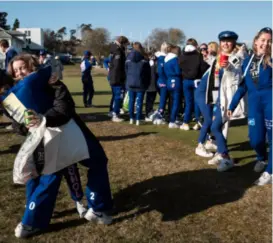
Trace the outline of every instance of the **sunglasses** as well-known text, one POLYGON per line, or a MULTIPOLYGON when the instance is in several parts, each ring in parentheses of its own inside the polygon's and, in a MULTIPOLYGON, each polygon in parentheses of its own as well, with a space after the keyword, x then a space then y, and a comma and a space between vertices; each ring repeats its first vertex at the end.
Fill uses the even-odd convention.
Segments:
POLYGON ((272 35, 272 29, 268 27, 266 27, 262 29, 258 32, 260 33, 265 32, 263 33, 268 33, 272 35))
POLYGON ((200 51, 207 51, 209 49, 207 48, 200 48, 200 51))

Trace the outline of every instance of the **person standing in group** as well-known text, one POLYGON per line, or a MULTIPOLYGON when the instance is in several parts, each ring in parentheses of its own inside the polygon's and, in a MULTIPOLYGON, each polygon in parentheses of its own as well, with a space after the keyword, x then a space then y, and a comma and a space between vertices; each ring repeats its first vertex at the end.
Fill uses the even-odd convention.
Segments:
POLYGON ((204 60, 211 66, 217 55, 218 51, 218 43, 213 41, 211 42, 209 42, 208 45, 208 55, 207 60, 204 60))
POLYGON ((242 97, 248 92, 248 120, 250 144, 257 154, 257 161, 254 168, 254 171, 261 172, 266 168, 265 172, 260 177, 256 182, 257 185, 272 184, 272 51, 271 47, 272 43, 272 29, 267 27, 260 30, 254 38, 253 45, 253 55, 245 59, 242 68, 244 78, 235 94, 229 107, 228 116, 232 116, 242 97), (266 139, 266 134, 267 136, 269 148, 269 156, 267 156, 266 139), (268 164, 265 162, 268 157, 268 164))
POLYGON ((146 96, 145 117, 145 121, 149 121, 152 122, 152 119, 154 112, 153 108, 156 97, 158 91, 157 84, 158 75, 157 70, 157 59, 154 52, 150 52, 149 55, 149 63, 151 71, 150 82, 149 86, 146 92, 146 96))
POLYGON ((201 55, 202 53, 203 59, 206 63, 209 57, 208 46, 206 43, 202 43, 199 48, 201 55))
POLYGON ((81 80, 82 78, 83 88, 83 102, 85 107, 92 107, 92 101, 94 94, 94 89, 93 80, 91 75, 92 65, 90 61, 91 53, 91 52, 87 50, 85 51, 84 52, 84 57, 80 65, 82 75, 81 80))
POLYGON ((0 42, 0 49, 5 55, 5 68, 6 72, 8 69, 8 65, 10 61, 14 57, 18 54, 16 50, 13 48, 9 46, 9 44, 8 40, 4 39, 3 38, 0 42))
POLYGON ((164 60, 164 73, 166 74, 167 80, 167 89, 170 94, 172 101, 172 106, 170 111, 169 128, 180 128, 178 127, 180 126, 175 123, 178 113, 180 105, 180 99, 182 87, 181 78, 181 69, 179 65, 179 62, 178 57, 180 54, 180 48, 177 46, 170 45, 167 50, 168 54, 166 56, 164 60))
MULTIPOLYGON (((209 132, 208 127, 210 125, 208 121, 212 121, 210 128, 212 135, 216 138, 217 152, 213 158, 207 163, 218 165, 217 169, 220 173, 233 167, 234 164, 232 159, 230 158, 227 146, 227 137, 230 120, 227 115, 228 108, 233 96, 237 89, 242 77, 241 64, 242 66, 242 60, 236 56, 237 50, 236 43, 238 36, 234 31, 223 31, 218 36, 220 42, 218 55, 207 75, 206 93, 205 100, 198 102, 203 114, 207 114, 211 115, 211 111, 208 113, 204 112, 204 104, 213 104, 212 119, 211 117, 205 118, 206 122, 206 127, 202 132, 204 137, 209 132)), ((233 115, 232 119, 240 119, 245 118, 245 107, 243 99, 233 115)), ((196 151, 202 146, 203 141, 200 141, 196 151)))
POLYGON ((187 40, 187 43, 183 52, 179 60, 180 68, 182 69, 183 85, 183 91, 185 99, 185 111, 184 116, 183 123, 180 127, 180 129, 188 131, 190 128, 189 123, 191 119, 192 115, 192 111, 194 110, 195 115, 195 119, 196 125, 192 128, 195 130, 199 130, 201 126, 200 120, 200 111, 198 106, 195 101, 194 97, 194 93, 197 86, 197 83, 201 78, 205 72, 210 66, 203 60, 203 56, 197 50, 198 45, 196 40, 191 38, 187 40))
POLYGON ((110 84, 112 88, 114 100, 113 114, 112 119, 113 122, 121 122, 124 120, 119 117, 121 105, 125 87, 126 74, 125 73, 125 64, 126 58, 125 51, 126 47, 129 43, 129 40, 124 36, 119 36, 115 41, 115 42, 110 45, 110 61, 108 65, 109 65, 109 74, 110 84))
POLYGON ((128 54, 127 59, 125 64, 126 76, 126 87, 129 93, 129 106, 130 124, 134 124, 134 107, 136 102, 136 126, 140 125, 140 121, 142 117, 142 110, 144 95, 149 85, 151 75, 148 57, 144 50, 140 42, 134 42, 133 45, 133 50, 128 54))
POLYGON ((57 57, 56 55, 55 60, 55 65, 54 63, 55 67, 55 70, 58 80, 62 81, 63 79, 63 66, 61 61, 58 55, 57 57))

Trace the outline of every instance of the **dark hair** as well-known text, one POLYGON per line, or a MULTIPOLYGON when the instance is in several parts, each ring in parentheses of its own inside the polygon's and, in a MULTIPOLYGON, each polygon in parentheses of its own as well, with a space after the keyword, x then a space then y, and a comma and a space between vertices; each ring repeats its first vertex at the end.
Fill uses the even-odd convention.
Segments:
POLYGON ((1 70, 0 68, 0 88, 8 89, 9 88, 13 86, 14 82, 14 81, 11 76, 7 74, 5 70, 1 70))
POLYGON ((1 41, 0 39, 0 45, 1 47, 8 48, 9 47, 9 43, 6 39, 2 39, 1 41))
POLYGON ((197 49, 198 45, 198 42, 193 38, 191 38, 187 40, 186 44, 188 45, 192 45, 196 47, 197 49))
POLYGON ((133 49, 139 52, 144 58, 148 58, 148 56, 145 51, 140 42, 134 42, 133 45, 133 49))
POLYGON ((118 36, 120 37, 117 37, 116 41, 117 41, 122 45, 129 44, 129 41, 127 37, 123 36, 118 36))

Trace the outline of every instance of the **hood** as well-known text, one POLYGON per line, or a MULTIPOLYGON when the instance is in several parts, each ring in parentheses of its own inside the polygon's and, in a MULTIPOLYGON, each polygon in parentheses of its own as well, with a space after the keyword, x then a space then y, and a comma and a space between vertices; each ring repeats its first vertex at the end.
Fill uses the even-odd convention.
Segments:
POLYGON ((134 50, 130 52, 127 57, 127 60, 129 60, 133 62, 139 62, 145 58, 141 55, 141 53, 135 50, 134 50))
POLYGON ((155 53, 155 55, 158 59, 159 56, 165 56, 167 55, 163 52, 159 51, 155 53))
POLYGON ((168 53, 165 58, 164 61, 167 62, 171 60, 172 59, 177 58, 177 55, 173 53, 168 53))
POLYGON ((184 49, 184 53, 196 52, 194 51, 196 51, 196 47, 192 45, 186 45, 184 49))

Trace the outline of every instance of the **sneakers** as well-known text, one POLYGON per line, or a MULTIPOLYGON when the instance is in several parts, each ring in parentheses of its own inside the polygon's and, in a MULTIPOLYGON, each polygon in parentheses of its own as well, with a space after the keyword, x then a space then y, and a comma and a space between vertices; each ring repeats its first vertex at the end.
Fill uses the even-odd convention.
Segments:
POLYGON ((254 168, 254 171, 259 173, 263 171, 267 165, 268 164, 264 161, 257 161, 254 168))
POLYGON ((181 130, 189 131, 190 129, 189 125, 185 123, 183 123, 180 127, 181 130))
POLYGON ((15 237, 20 238, 26 238, 38 232, 39 230, 40 232, 40 229, 34 228, 30 226, 24 225, 20 222, 15 229, 15 237))
POLYGON ((211 165, 218 165, 221 159, 222 160, 223 159, 222 155, 217 153, 216 153, 212 159, 208 161, 208 164, 211 165))
POLYGON ((255 181, 255 184, 259 186, 267 185, 268 184, 272 184, 272 175, 267 172, 263 172, 263 173, 258 180, 255 181))
POLYGON ((112 120, 114 122, 122 122, 125 120, 121 118, 116 115, 113 115, 112 120))
POLYGON ((198 144, 197 148, 195 150, 195 154, 200 156, 203 157, 207 158, 212 157, 213 157, 213 153, 210 152, 206 150, 205 146, 202 144, 198 144))
POLYGON ((219 172, 222 172, 226 171, 230 169, 234 166, 234 163, 232 159, 228 158, 224 158, 222 159, 221 159, 219 164, 217 168, 218 173, 219 172))
POLYGON ((122 108, 120 110, 120 114, 125 114, 125 112, 122 108))
POLYGON ((109 112, 108 115, 108 117, 112 118, 113 116, 113 112, 109 112))
POLYGON ((106 213, 100 212, 94 212, 92 208, 89 208, 87 212, 84 217, 86 220, 100 224, 105 224, 107 225, 112 223, 112 217, 105 214, 106 213))
POLYGON ((81 201, 77 201, 76 204, 76 208, 79 214, 80 218, 83 218, 87 211, 87 210, 81 201))
POLYGON ((13 128, 12 124, 10 125, 5 127, 6 130, 11 130, 9 131, 13 130, 13 128))
POLYGON ((193 130, 195 130, 196 131, 201 129, 201 125, 200 127, 199 123, 196 123, 193 128, 193 130))
POLYGON ((134 120, 132 119, 130 119, 129 124, 131 124, 131 126, 134 122, 134 120))
POLYGON ((136 120, 136 125, 139 126, 140 125, 140 121, 138 120, 136 120))
POLYGON ((154 120, 153 124, 156 125, 165 125, 166 123, 162 117, 162 119, 158 119, 158 118, 154 120))
POLYGON ((217 150, 217 146, 214 141, 215 140, 208 140, 205 145, 205 148, 208 150, 217 150))
POLYGON ((175 123, 169 123, 168 127, 172 129, 175 128, 179 128, 179 125, 175 123))

